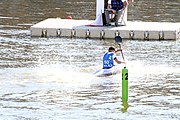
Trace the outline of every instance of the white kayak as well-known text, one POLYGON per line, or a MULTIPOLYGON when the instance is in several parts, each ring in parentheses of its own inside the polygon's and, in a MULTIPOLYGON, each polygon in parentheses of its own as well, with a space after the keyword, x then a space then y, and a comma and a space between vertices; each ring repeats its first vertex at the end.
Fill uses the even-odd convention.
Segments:
POLYGON ((121 72, 121 68, 117 65, 118 66, 115 66, 109 69, 101 69, 95 72, 94 75, 97 77, 104 77, 117 74, 121 72))

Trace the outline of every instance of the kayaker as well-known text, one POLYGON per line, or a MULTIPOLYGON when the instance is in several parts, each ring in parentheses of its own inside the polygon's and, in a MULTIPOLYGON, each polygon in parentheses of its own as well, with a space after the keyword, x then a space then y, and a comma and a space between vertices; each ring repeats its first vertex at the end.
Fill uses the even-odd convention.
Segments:
POLYGON ((116 56, 117 51, 118 52, 121 52, 123 50, 121 49, 120 49, 116 51, 114 47, 109 47, 108 52, 105 53, 103 57, 103 69, 109 69, 113 67, 114 65, 115 67, 114 62, 114 61, 118 64, 124 63, 126 62, 119 61, 116 56))

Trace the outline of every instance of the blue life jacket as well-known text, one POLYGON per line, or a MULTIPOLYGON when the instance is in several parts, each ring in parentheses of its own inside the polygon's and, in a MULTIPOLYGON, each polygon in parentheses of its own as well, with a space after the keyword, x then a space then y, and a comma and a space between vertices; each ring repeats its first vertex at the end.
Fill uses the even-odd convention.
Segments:
POLYGON ((113 67, 114 65, 114 61, 113 57, 114 53, 110 52, 109 52, 105 53, 105 55, 103 57, 103 69, 109 69, 113 67))
POLYGON ((111 3, 112 9, 117 10, 119 10, 123 8, 124 6, 124 2, 123 4, 122 0, 118 1, 119 0, 111 0, 111 3))

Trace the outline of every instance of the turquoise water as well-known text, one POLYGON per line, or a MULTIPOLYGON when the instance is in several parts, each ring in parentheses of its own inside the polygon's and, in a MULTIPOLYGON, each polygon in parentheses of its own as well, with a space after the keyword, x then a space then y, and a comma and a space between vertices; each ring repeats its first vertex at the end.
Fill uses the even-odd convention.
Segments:
MULTIPOLYGON (((0 108, 0 120, 62 120, 66 119, 75 120, 134 120, 138 119, 146 120, 159 119, 168 120, 180 120, 180 41, 158 41, 128 40, 123 40, 122 46, 129 73, 129 99, 126 103, 122 101, 121 91, 122 87, 121 74, 105 77, 96 77, 92 74, 102 67, 102 56, 107 50, 109 46, 114 46, 117 50, 119 46, 115 44, 113 39, 104 40, 94 39, 49 38, 31 38, 29 27, 33 24, 49 17, 58 16, 63 17, 75 14, 79 9, 79 5, 88 6, 83 13, 83 17, 93 18, 96 14, 92 12, 95 5, 93 1, 73 1, 58 3, 60 2, 55 0, 46 2, 40 1, 37 2, 20 0, 15 3, 7 1, 0 1, 1 10, 0 17, 0 108), (66 7, 72 4, 77 6, 71 9, 78 9, 74 11, 66 7)), ((165 14, 160 14, 168 19, 158 17, 157 21, 162 21, 166 20, 172 22, 178 22, 179 20, 177 5, 179 5, 177 1, 171 1, 166 4, 163 2, 166 6, 163 10, 165 11, 170 10, 165 14), (169 17, 169 13, 173 13, 173 17, 169 17), (173 4, 175 7, 170 9, 173 4)), ((134 18, 134 13, 132 9, 139 11, 140 5, 149 3, 144 0, 130 4, 129 13, 129 20, 139 20, 141 17, 134 18)), ((145 18, 146 9, 141 9, 141 16, 143 21, 154 21, 152 15, 149 15, 149 19, 145 18)), ((157 12, 149 6, 149 11, 157 12)), ((160 2, 158 1, 156 7, 160 7, 160 2)), ((118 58, 122 60, 121 54, 118 54, 118 58)), ((81 17, 78 13, 76 17, 81 17)), ((124 67, 123 64, 120 69, 124 67)))

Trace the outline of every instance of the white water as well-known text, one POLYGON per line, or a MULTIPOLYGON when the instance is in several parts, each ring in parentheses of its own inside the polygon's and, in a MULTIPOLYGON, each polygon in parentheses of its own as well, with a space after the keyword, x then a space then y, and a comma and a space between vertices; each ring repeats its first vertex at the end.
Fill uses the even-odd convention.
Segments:
MULTIPOLYGON (((159 49, 147 50, 155 47, 158 43, 158 41, 151 42, 135 41, 123 41, 123 50, 129 72, 129 102, 122 102, 121 97, 121 74, 105 77, 96 77, 92 74, 102 67, 101 55, 106 51, 110 44, 114 45, 111 40, 106 41, 77 39, 68 41, 61 39, 48 39, 35 42, 34 40, 30 40, 26 48, 31 44, 36 47, 29 53, 25 53, 29 55, 35 55, 34 58, 38 58, 31 61, 27 60, 19 62, 19 59, 14 59, 8 63, 10 63, 8 67, 0 69, 0 104, 1 110, 0 115, 0 119, 44 119, 91 119, 161 119, 179 119, 179 102, 180 104, 179 90, 180 72, 179 61, 175 61, 179 58, 178 46, 179 42, 169 41, 161 42, 159 48, 164 49, 163 53, 158 53, 159 49), (153 54, 159 56, 163 56, 163 62, 161 57, 154 58, 153 54), (91 44, 89 47, 82 47, 86 44, 91 44), (139 47, 140 44, 147 45, 144 47, 139 47), (100 44, 94 49, 96 43, 100 44), (50 52, 52 47, 54 52, 50 52), (165 56, 170 56, 169 59, 165 56), (166 49, 168 45, 170 48, 166 49), (140 50, 142 52, 136 52, 140 50)), ((21 40, 17 43, 16 39, 13 43, 19 45, 18 49, 24 51, 24 46, 26 41, 21 40)), ((19 56, 17 51, 17 55, 9 54, 9 56, 14 57, 19 56)), ((6 45, 6 41, 0 45, 5 46, 6 45)), ((1 50, 8 50, 6 47, 1 50)), ((3 54, 3 59, 7 59, 3 54)), ((7 62, 3 63, 7 66, 7 62)), ((121 66, 123 69, 124 65, 121 66)))
MULTIPOLYGON (((105 77, 96 77, 92 74, 102 67, 102 56, 107 50, 109 46, 119 47, 115 45, 114 40, 102 40, 96 39, 92 40, 86 39, 50 38, 31 38, 29 29, 31 25, 50 17, 56 17, 65 18, 70 15, 75 19, 95 19, 95 2, 92 0, 86 0, 82 1, 76 0, 47 0, 30 1, 20 0, 14 2, 6 0, 0 2, 0 93, 0 120, 62 120, 66 119, 75 120, 154 120, 180 120, 180 109, 180 48, 180 41, 150 41, 128 40, 123 40, 123 51, 129 72, 129 98, 128 102, 122 102, 121 97, 121 74, 105 77)), ((179 0, 168 1, 168 0, 151 1, 147 0, 135 0, 129 5, 128 14, 128 20, 136 21, 165 22, 179 22, 179 0)))

